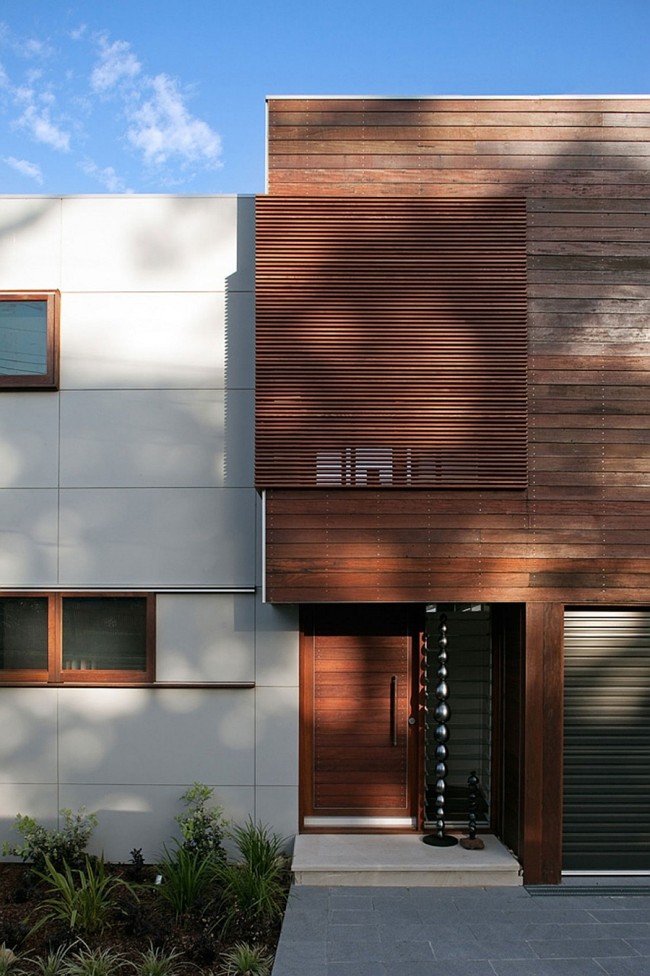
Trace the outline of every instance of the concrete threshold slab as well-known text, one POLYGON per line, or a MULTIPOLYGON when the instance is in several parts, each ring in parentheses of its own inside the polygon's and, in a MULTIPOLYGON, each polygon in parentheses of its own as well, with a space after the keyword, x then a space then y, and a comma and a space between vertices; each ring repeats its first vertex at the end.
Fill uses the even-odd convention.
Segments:
POLYGON ((522 885, 519 861, 492 835, 480 835, 486 847, 478 851, 468 851, 461 847, 436 848, 424 844, 420 834, 304 834, 296 837, 292 865, 296 885, 349 886, 435 886, 478 887, 522 885))

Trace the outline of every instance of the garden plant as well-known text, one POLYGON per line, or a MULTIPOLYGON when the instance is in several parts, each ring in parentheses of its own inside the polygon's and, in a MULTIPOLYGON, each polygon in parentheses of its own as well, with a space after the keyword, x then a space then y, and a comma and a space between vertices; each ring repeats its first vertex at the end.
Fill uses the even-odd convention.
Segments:
POLYGON ((185 809, 176 818, 181 837, 164 845, 157 863, 146 864, 140 847, 133 847, 129 863, 110 864, 86 851, 98 818, 84 809, 61 811, 62 828, 49 830, 30 817, 17 815, 15 825, 22 842, 3 845, 3 854, 19 857, 22 863, 0 863, 0 976, 233 976, 269 976, 288 894, 290 872, 281 837, 251 819, 241 826, 228 824, 220 807, 211 804, 212 788, 194 782, 180 797, 185 809), (227 858, 226 844, 236 852, 233 858, 227 858))

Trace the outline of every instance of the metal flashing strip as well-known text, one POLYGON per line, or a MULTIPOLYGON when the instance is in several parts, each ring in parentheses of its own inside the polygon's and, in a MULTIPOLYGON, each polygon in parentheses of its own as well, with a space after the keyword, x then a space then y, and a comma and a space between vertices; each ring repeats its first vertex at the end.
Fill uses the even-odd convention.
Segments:
POLYGON ((159 594, 194 594, 198 595, 209 594, 247 594, 252 595, 257 592, 257 587, 219 587, 136 585, 126 583, 121 585, 67 585, 63 586, 45 585, 41 586, 17 585, 0 585, 0 592, 5 593, 15 592, 22 593, 48 593, 52 592, 61 594, 72 593, 134 593, 139 592, 159 594))
POLYGON ((360 828, 364 827, 373 828, 404 828, 411 829, 416 826, 415 818, 407 817, 385 817, 355 816, 345 817, 341 816, 325 817, 312 816, 304 818, 304 827, 309 828, 360 828))
POLYGON ((267 495, 266 490, 262 490, 262 497, 261 552, 262 592, 261 599, 263 604, 267 602, 266 568, 267 564, 266 534, 267 530, 267 495))
POLYGON ((363 94, 352 95, 312 94, 295 94, 291 95, 269 94, 265 96, 267 102, 274 100, 301 101, 414 101, 424 100, 431 101, 534 101, 553 100, 580 101, 628 99, 632 101, 647 101, 649 96, 645 94, 629 94, 623 93, 595 94, 582 93, 570 94, 565 93, 515 94, 423 94, 401 95, 363 94))

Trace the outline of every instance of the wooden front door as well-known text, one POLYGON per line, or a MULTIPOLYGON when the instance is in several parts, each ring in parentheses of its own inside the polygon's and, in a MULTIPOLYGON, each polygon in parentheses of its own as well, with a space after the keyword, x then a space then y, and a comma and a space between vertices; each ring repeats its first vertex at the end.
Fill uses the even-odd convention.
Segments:
POLYGON ((419 633, 412 625, 410 608, 403 606, 322 606, 303 612, 301 778, 302 823, 304 827, 344 827, 415 826, 417 795, 417 685, 414 681, 414 652, 419 633))

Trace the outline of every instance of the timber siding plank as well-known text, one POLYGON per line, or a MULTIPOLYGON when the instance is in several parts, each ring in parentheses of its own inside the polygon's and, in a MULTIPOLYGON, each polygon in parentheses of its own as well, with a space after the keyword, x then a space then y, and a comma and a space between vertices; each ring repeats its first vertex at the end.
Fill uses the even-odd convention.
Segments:
POLYGON ((270 491, 267 496, 267 594, 275 602, 473 600, 554 603, 650 603, 650 327, 650 98, 586 98, 558 99, 274 99, 269 102, 269 194, 282 196, 469 199, 525 197, 527 202, 528 378, 528 488, 521 491, 270 491))

